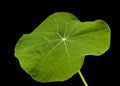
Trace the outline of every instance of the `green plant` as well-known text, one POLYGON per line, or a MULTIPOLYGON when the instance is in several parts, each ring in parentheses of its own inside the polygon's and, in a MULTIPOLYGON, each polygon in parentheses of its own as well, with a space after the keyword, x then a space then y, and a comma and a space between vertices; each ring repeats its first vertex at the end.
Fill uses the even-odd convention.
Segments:
POLYGON ((79 70, 81 69, 86 55, 93 55, 98 56, 102 54, 108 50, 110 45, 110 29, 106 22, 102 20, 98 19, 99 20, 91 21, 81 22, 77 17, 70 13, 66 12, 56 12, 43 21, 34 31, 28 34, 24 34, 19 40, 16 45, 15 50, 15 56, 19 59, 21 67, 29 74, 30 74, 33 79, 40 82, 46 82, 63 81, 68 79, 78 72, 80 75, 85 85, 86 86, 87 86, 87 84, 84 79, 81 72, 79 70))

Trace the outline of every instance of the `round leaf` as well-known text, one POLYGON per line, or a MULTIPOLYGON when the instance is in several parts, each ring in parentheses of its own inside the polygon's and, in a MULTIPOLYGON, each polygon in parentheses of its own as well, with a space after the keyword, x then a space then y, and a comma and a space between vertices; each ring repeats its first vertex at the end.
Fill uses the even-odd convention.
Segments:
POLYGON ((32 32, 28 34, 25 34, 20 38, 15 47, 15 56, 19 59, 21 67, 29 74, 30 74, 33 79, 40 82, 48 82, 59 81, 63 81, 68 79, 78 72, 81 68, 83 64, 85 56, 88 55, 93 55, 98 56, 102 54, 109 49, 110 43, 110 29, 108 25, 105 21, 101 20, 90 21, 84 22, 79 21, 77 17, 70 13, 64 12, 58 12, 51 15, 46 19, 32 32))

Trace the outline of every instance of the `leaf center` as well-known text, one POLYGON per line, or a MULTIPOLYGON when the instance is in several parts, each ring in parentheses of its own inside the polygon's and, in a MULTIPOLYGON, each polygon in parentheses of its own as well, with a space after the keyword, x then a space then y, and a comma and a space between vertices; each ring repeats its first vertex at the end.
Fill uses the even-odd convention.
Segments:
POLYGON ((64 37, 63 36, 62 41, 65 41, 67 39, 64 37))

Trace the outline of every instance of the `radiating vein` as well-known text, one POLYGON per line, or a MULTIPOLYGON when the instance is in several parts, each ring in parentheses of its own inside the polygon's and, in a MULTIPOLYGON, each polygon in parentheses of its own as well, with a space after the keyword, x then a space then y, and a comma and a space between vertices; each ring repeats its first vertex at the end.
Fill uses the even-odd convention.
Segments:
POLYGON ((64 36, 63 36, 65 39, 67 28, 69 23, 66 23, 65 27, 64 36))
POLYGON ((73 26, 71 31, 70 31, 66 37, 67 38, 68 38, 70 34, 74 31, 75 27, 78 23, 75 23, 77 24, 73 24, 75 25, 73 26))
POLYGON ((84 46, 85 44, 94 48, 100 51, 101 51, 103 50, 99 48, 94 46, 91 44, 87 42, 80 41, 74 40, 69 39, 69 40, 66 41, 74 41, 80 43, 82 43, 84 46))
POLYGON ((105 29, 96 29, 94 30, 90 29, 86 30, 84 29, 80 29, 76 31, 75 31, 73 35, 77 36, 82 35, 84 35, 97 32, 107 30, 105 29))
POLYGON ((37 45, 41 45, 47 43, 54 41, 57 41, 61 39, 54 39, 52 40, 48 40, 44 42, 42 42, 39 44, 37 45))
POLYGON ((68 51, 67 45, 65 41, 63 41, 65 48, 67 56, 69 61, 69 65, 71 65, 70 67, 71 67, 72 70, 72 65, 70 58, 70 55, 68 51))
POLYGON ((55 18, 55 22, 57 26, 56 28, 57 28, 56 34, 60 37, 61 40, 62 38, 62 37, 59 32, 59 27, 57 22, 55 18))
POLYGON ((62 37, 57 31, 57 35, 61 38, 59 39, 62 39, 62 37))
POLYGON ((48 40, 44 42, 39 43, 41 44, 38 43, 38 44, 25 47, 23 49, 31 48, 32 47, 36 47, 37 45, 37 47, 44 44, 51 42, 57 41, 61 39, 55 39, 53 40, 48 40))
POLYGON ((54 46, 53 47, 47 54, 47 55, 44 56, 40 63, 41 65, 42 63, 52 52, 62 41, 60 41, 54 46))
POLYGON ((57 22, 56 19, 54 19, 57 26, 56 29, 57 27, 57 32, 56 30, 57 34, 59 31, 59 27, 57 22))

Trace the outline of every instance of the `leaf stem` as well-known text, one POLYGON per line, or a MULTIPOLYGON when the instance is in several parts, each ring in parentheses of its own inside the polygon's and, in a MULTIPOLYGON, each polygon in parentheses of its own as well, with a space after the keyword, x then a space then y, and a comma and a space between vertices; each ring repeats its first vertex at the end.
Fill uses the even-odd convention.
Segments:
POLYGON ((82 71, 78 71, 79 74, 85 86, 89 86, 88 85, 86 81, 81 72, 82 71))

